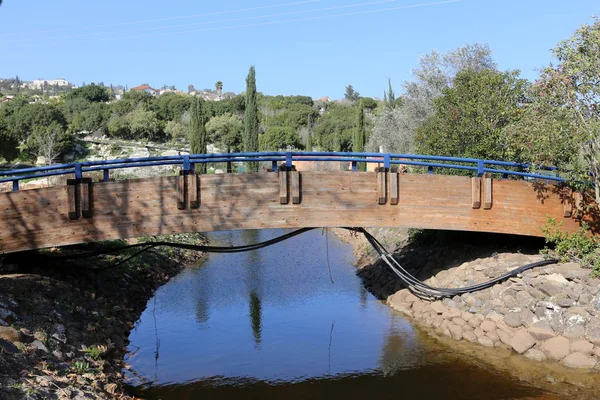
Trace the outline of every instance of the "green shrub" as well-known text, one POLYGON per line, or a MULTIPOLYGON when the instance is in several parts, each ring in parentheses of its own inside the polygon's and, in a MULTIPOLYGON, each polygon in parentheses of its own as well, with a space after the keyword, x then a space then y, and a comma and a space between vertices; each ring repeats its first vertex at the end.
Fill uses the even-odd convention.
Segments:
POLYGON ((548 218, 548 222, 542 229, 547 244, 554 245, 553 249, 545 248, 544 252, 552 255, 558 258, 563 262, 570 261, 576 261, 582 264, 582 266, 592 268, 592 276, 600 276, 600 237, 589 235, 589 226, 583 223, 578 231, 571 233, 567 232, 562 229, 562 222, 558 222, 552 218, 548 218))

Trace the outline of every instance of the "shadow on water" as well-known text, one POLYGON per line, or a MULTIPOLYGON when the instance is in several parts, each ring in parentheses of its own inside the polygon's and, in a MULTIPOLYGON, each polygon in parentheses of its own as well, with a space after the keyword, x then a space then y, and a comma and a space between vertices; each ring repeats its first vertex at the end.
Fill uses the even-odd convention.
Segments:
MULTIPOLYGON (((545 394, 496 369, 469 362, 420 332, 365 290, 355 272, 352 249, 334 236, 312 231, 289 241, 256 252, 211 255, 200 267, 188 269, 157 291, 130 336, 130 354, 127 360, 133 367, 128 374, 132 393, 147 399, 246 398, 363 398, 484 399, 537 398, 545 394)), ((211 234, 211 242, 223 245, 257 242, 279 235, 282 231, 248 231, 211 234)))

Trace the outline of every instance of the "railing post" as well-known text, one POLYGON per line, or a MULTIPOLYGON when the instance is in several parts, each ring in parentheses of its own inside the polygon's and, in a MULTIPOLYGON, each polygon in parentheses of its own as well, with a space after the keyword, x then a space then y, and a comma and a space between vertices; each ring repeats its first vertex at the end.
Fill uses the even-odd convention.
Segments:
POLYGON ((389 154, 385 154, 384 157, 384 167, 388 172, 390 169, 391 161, 390 156, 389 154))
POLYGON ((286 167, 289 171, 291 169, 293 164, 292 161, 292 153, 290 152, 286 152, 286 167))
POLYGON ((14 191, 18 191, 19 189, 19 181, 17 180, 13 180, 12 183, 12 190, 14 191))
POLYGON ((430 174, 434 174, 434 171, 433 166, 428 166, 428 170, 427 173, 430 174))
POLYGON ((351 164, 352 170, 353 172, 357 172, 358 170, 358 165, 357 161, 352 161, 351 164))
POLYGON ((273 172, 277 172, 277 161, 272 161, 272 170, 273 172))
POLYGON ((83 178, 82 173, 82 167, 81 163, 77 163, 76 165, 75 163, 75 179, 80 180, 83 178))
POLYGON ((482 177, 484 174, 484 164, 483 160, 479 159, 477 162, 477 177, 482 177))
POLYGON ((110 178, 110 170, 108 169, 104 169, 103 172, 103 182, 108 182, 110 178))
POLYGON ((191 167, 190 159, 189 155, 184 155, 183 158, 183 171, 190 171, 191 167))

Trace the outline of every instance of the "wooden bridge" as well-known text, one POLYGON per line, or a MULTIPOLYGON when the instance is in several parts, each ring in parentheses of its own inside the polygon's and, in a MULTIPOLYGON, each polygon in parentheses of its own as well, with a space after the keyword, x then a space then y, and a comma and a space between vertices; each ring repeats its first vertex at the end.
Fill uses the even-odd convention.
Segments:
POLYGON ((269 153, 175 156, 65 164, 0 172, 0 182, 12 182, 13 191, 0 193, 0 247, 4 253, 89 242, 151 235, 243 229, 356 226, 367 227, 406 227, 505 233, 542 237, 541 229, 549 216, 563 222, 563 228, 572 231, 578 229, 586 220, 597 233, 597 218, 584 213, 585 203, 584 196, 574 193, 563 184, 564 178, 550 168, 542 173, 530 171, 530 166, 510 162, 396 154, 360 153, 269 153), (271 167, 269 172, 194 175, 195 163, 258 161, 271 167), (111 170, 155 165, 180 165, 180 175, 116 181, 110 179, 111 170), (19 181, 53 175, 64 175, 70 178, 64 186, 19 190, 19 181), (308 162, 335 163, 337 171, 300 170, 293 165, 308 162), (375 172, 358 172, 356 166, 360 161, 378 165, 375 172), (438 172, 467 171, 471 176, 444 175, 438 172), (348 171, 339 171, 340 162, 352 167, 348 171), (89 176, 95 173, 103 178, 95 183, 89 176), (404 166, 409 166, 418 173, 406 173, 404 166))

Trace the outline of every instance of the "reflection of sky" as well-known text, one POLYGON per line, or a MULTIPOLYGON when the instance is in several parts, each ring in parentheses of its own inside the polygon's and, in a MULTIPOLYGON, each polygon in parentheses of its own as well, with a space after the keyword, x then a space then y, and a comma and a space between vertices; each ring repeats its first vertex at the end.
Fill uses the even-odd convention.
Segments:
MULTIPOLYGON (((156 310, 152 299, 131 335, 131 349, 140 348, 136 355, 128 360, 137 374, 149 379, 155 376, 156 333, 161 344, 158 362, 158 384, 177 383, 217 376, 232 377, 248 377, 267 380, 292 380, 339 373, 405 368, 419 360, 416 341, 410 326, 402 318, 392 318, 390 310, 371 296, 365 296, 354 268, 351 248, 329 233, 329 259, 334 284, 330 281, 327 263, 325 236, 316 230, 279 244, 255 252, 211 255, 200 268, 188 269, 156 292, 156 310), (154 328, 153 311, 156 316, 157 332, 154 328)), ((283 231, 265 231, 211 233, 211 243, 220 245, 245 244, 268 239, 280 235, 283 231)))

